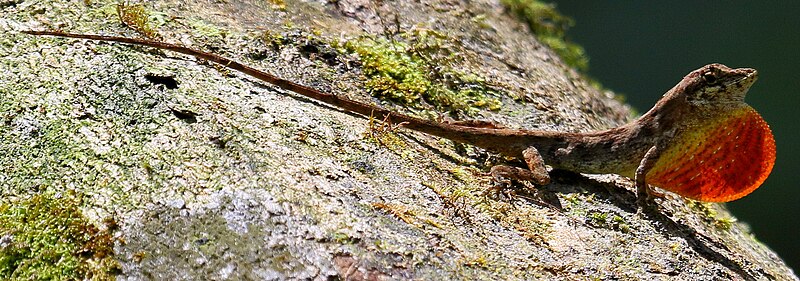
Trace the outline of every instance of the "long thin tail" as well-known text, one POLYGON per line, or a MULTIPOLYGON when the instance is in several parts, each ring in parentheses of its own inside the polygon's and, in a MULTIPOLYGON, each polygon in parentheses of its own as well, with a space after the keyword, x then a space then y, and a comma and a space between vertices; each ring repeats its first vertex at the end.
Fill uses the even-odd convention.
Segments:
POLYGON ((45 35, 93 40, 118 42, 137 45, 142 45, 181 53, 217 63, 228 68, 236 70, 283 89, 350 111, 369 117, 370 116, 388 117, 392 122, 404 123, 403 127, 429 134, 457 141, 474 145, 506 154, 514 154, 519 152, 518 148, 510 148, 501 144, 508 143, 509 137, 519 135, 519 131, 515 130, 479 128, 455 125, 431 121, 393 112, 385 109, 320 91, 303 85, 286 80, 260 70, 248 66, 236 61, 214 54, 179 45, 142 39, 113 36, 68 33, 57 31, 21 31, 24 33, 34 35, 45 35))

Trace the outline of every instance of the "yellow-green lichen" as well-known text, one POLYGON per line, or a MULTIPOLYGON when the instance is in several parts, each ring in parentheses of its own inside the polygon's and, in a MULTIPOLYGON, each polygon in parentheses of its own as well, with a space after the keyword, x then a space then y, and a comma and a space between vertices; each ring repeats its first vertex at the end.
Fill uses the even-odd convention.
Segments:
POLYGON ((93 18, 109 19, 114 17, 119 18, 119 11, 118 13, 120 2, 107 2, 105 3, 92 3, 86 6, 90 7, 94 6, 94 8, 90 8, 86 14, 87 15, 93 18))
POLYGON ((588 59, 583 48, 576 44, 569 42, 565 37, 566 30, 575 23, 571 18, 562 15, 558 12, 553 4, 544 3, 532 0, 501 0, 501 3, 514 15, 526 23, 539 40, 542 43, 554 50, 564 61, 568 65, 580 70, 586 70, 588 67, 588 59))
POLYGON ((330 240, 338 244, 353 244, 359 241, 358 240, 358 239, 349 235, 349 234, 337 231, 331 234, 329 234, 330 238, 330 240))
POLYGON ((13 202, 5 202, 0 205, 0 277, 4 280, 76 280, 80 279, 111 280, 114 274, 119 272, 120 266, 114 258, 112 236, 109 230, 102 230, 90 223, 82 214, 75 199, 48 195, 35 195, 27 199, 13 202))
POLYGON ((491 89, 482 78, 474 73, 458 69, 464 62, 457 47, 443 35, 427 29, 413 29, 399 34, 398 38, 384 38, 362 37, 348 41, 339 46, 345 52, 358 55, 364 74, 368 79, 366 86, 369 92, 377 97, 391 100, 407 106, 423 108, 423 102, 438 109, 457 113, 474 114, 479 107, 497 111, 502 105, 498 99, 493 97, 499 93, 491 89))
POLYGON ((204 37, 221 37, 226 35, 226 31, 216 26, 201 20, 192 20, 187 23, 193 28, 196 35, 204 37))

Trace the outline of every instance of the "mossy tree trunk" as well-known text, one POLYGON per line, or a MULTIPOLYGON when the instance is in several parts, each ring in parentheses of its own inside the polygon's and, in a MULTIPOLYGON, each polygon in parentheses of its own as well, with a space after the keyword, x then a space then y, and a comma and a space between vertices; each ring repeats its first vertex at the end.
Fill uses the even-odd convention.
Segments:
MULTIPOLYGON (((505 161, 485 151, 409 131, 384 127, 381 123, 332 108, 196 59, 141 47, 19 34, 22 29, 60 29, 72 32, 156 37, 225 55, 305 85, 425 118, 483 119, 518 128, 589 132, 629 122, 630 112, 610 92, 593 87, 574 67, 583 63, 579 48, 561 40, 563 19, 542 3, 482 1, 253 1, 152 1, 119 5, 113 1, 53 1, 49 3, 19 0, 0 3, 0 56, 0 186, 6 207, 43 194, 50 200, 79 199, 83 218, 118 237, 113 240, 117 264, 104 263, 106 271, 128 279, 328 279, 337 277, 354 280, 415 279, 429 280, 632 279, 709 280, 732 279, 797 279, 773 252, 753 238, 746 225, 736 222, 723 205, 698 203, 667 195, 657 213, 637 214, 631 180, 616 176, 553 172, 554 183, 543 187, 519 185, 512 192, 493 189, 484 173, 492 163, 505 161)), ((4 256, 22 231, 1 224, 4 256)))

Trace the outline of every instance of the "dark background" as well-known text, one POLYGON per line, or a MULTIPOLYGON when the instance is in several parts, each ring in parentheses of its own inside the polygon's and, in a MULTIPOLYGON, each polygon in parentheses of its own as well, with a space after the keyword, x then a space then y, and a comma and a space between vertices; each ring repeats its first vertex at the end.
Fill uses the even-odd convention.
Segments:
POLYGON ((760 77, 747 96, 746 101, 758 110, 771 127, 776 138, 777 160, 771 175, 762 186, 750 195, 727 205, 739 220, 749 224, 756 238, 775 250, 794 270, 800 270, 800 206, 797 202, 800 190, 794 187, 800 163, 796 142, 800 142, 800 74, 797 70, 800 66, 800 1, 707 1, 602 1, 554 0, 559 11, 576 20, 576 25, 567 32, 568 38, 584 47, 590 58, 589 74, 611 89, 620 94, 641 113, 647 111, 663 94, 691 71, 708 63, 717 62, 733 67, 749 67, 757 69, 760 77))

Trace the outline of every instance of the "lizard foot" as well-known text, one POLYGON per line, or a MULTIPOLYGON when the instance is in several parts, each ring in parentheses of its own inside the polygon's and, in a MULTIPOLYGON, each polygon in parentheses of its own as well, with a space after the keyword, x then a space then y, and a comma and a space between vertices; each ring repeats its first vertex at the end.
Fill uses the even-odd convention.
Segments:
POLYGON ((657 198, 663 198, 667 196, 664 193, 657 191, 652 187, 648 185, 643 185, 645 187, 637 186, 637 213, 641 213, 643 211, 652 210, 657 208, 657 205, 654 199, 657 198))
MULTIPOLYGON (((504 165, 498 165, 494 166, 489 170, 495 182, 509 186, 512 180, 519 182, 529 182, 535 185, 545 185, 549 184, 551 180, 543 161, 542 157, 534 147, 529 147, 522 152, 522 155, 529 169, 522 168, 504 165)), ((501 185, 496 185, 495 188, 496 188, 501 185)))
POLYGON ((490 173, 496 182, 503 183, 510 183, 510 180, 523 181, 529 181, 537 185, 545 185, 550 183, 549 174, 548 176, 545 172, 544 176, 533 172, 530 170, 522 168, 504 165, 497 165, 490 168, 490 173))
POLYGON ((503 165, 496 165, 491 168, 488 174, 491 176, 491 180, 494 184, 483 192, 484 195, 495 197, 499 195, 502 195, 509 199, 515 198, 520 188, 524 190, 527 189, 533 190, 535 185, 543 181, 539 180, 536 180, 531 171, 523 168, 503 165))

